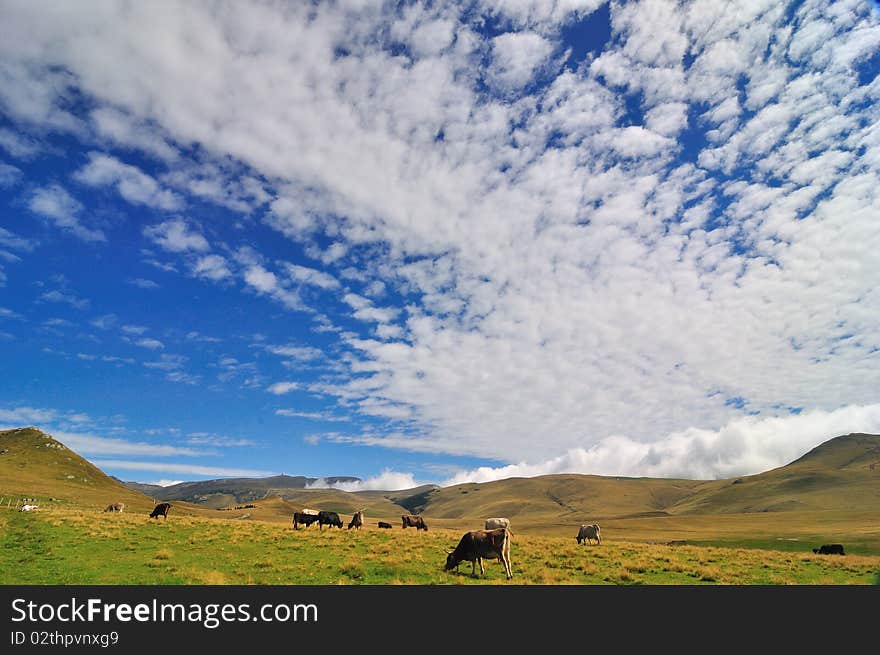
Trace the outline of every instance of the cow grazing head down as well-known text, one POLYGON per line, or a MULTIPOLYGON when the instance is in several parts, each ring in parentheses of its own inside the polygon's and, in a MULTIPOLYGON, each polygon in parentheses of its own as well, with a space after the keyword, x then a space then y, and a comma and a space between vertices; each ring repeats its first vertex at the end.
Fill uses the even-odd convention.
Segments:
POLYGON ((402 522, 402 526, 404 529, 408 527, 416 527, 417 530, 421 529, 422 530, 428 531, 428 525, 421 516, 411 515, 401 515, 402 522))
POLYGON ((817 548, 812 550, 816 554, 830 554, 845 555, 844 549, 841 544, 825 544, 817 548))
POLYGON ((123 503, 112 503, 105 508, 104 512, 121 512, 124 510, 125 504, 123 503))
POLYGON ((355 512, 351 520, 348 525, 348 529, 354 528, 359 529, 364 525, 364 510, 360 510, 355 512))
POLYGON ((589 525, 581 525, 576 537, 578 544, 585 542, 592 544, 592 540, 595 539, 597 544, 601 544, 600 529, 599 524, 593 524, 589 525))
POLYGON ((513 579, 510 562, 510 531, 504 528, 490 530, 478 530, 465 533, 454 550, 448 552, 444 570, 449 571, 457 567, 462 561, 470 561, 472 565, 472 576, 476 576, 476 566, 479 562, 481 575, 485 575, 482 559, 499 559, 504 566, 507 579, 513 579))
POLYGON ((169 511, 172 507, 170 503, 159 503, 150 514, 150 518, 157 518, 162 515, 167 521, 167 516, 169 511))
POLYGON ((318 519, 319 529, 322 530, 324 525, 341 528, 343 527, 343 523, 337 512, 325 511, 321 510, 318 515, 318 519))
POLYGON ((307 528, 309 526, 313 523, 318 521, 318 516, 317 511, 315 514, 299 512, 293 514, 293 525, 294 529, 299 529, 299 526, 302 525, 307 528))

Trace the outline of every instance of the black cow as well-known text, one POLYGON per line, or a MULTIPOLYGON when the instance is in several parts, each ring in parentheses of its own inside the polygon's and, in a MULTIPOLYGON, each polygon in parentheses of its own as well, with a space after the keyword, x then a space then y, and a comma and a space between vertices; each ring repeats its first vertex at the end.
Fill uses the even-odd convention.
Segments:
POLYGON ((428 528, 427 524, 421 516, 409 515, 401 515, 402 522, 402 526, 404 529, 408 527, 415 527, 417 530, 422 529, 428 532, 428 528))
POLYGON ((476 564, 480 563, 481 575, 485 574, 482 559, 499 559, 503 563, 508 580, 512 579, 512 575, 509 555, 510 545, 510 535, 509 530, 502 528, 490 530, 478 530, 465 533, 456 548, 448 553, 445 567, 446 571, 456 568, 463 561, 470 561, 472 565, 472 576, 476 576, 476 564))
POLYGON ((389 523, 381 521, 380 522, 379 520, 378 525, 379 528, 390 529, 392 528, 392 525, 389 523))
POLYGON ((293 513, 293 525, 294 529, 298 529, 299 525, 307 527, 318 520, 318 515, 314 514, 299 512, 293 513))
POLYGON ((817 549, 813 549, 813 552, 817 554, 832 554, 845 555, 844 549, 841 544, 826 544, 817 549))
POLYGON ((150 513, 150 518, 157 518, 161 515, 167 520, 168 511, 172 508, 171 504, 166 502, 167 503, 161 503, 155 506, 154 510, 150 513))
POLYGON ((320 511, 317 518, 318 518, 319 527, 322 531, 324 525, 334 526, 339 528, 343 528, 343 523, 339 517, 338 513, 329 511, 320 511))

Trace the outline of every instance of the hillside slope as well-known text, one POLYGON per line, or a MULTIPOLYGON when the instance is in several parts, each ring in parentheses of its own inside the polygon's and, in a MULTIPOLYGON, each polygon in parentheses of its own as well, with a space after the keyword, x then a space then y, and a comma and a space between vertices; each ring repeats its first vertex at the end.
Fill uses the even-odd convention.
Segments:
POLYGON ((856 433, 834 438, 821 444, 790 464, 759 474, 733 479, 708 482, 689 497, 683 499, 670 509, 675 514, 707 514, 765 512, 808 510, 875 511, 880 515, 880 435, 856 433))
MULTIPOLYGON (((364 508, 368 524, 379 518, 397 524, 400 514, 418 512, 439 526, 479 525, 488 516, 506 516, 525 530, 561 528, 586 522, 661 522, 672 525, 690 516, 702 522, 721 515, 765 515, 787 511, 791 517, 823 516, 825 522, 837 514, 880 515, 880 435, 852 434, 830 439, 788 465, 758 474, 734 479, 706 481, 675 479, 610 477, 564 474, 464 484, 444 488, 428 485, 408 490, 348 492, 335 489, 305 489, 305 484, 313 478, 285 476, 257 479, 216 480, 179 484, 176 491, 163 490, 164 497, 183 495, 197 505, 175 498, 176 512, 219 517, 287 521, 294 510, 305 507, 336 511, 345 516, 364 508)), ((129 507, 148 510, 154 502, 147 496, 124 486, 57 441, 33 427, 0 432, 0 478, 0 496, 56 498, 70 504, 103 507, 112 502, 125 502, 129 507)))
POLYGON ((129 509, 150 510, 154 502, 147 496, 126 487, 50 436, 33 427, 0 431, 0 497, 14 498, 29 497, 45 502, 52 497, 58 502, 91 507, 106 507, 109 503, 124 502, 129 509))

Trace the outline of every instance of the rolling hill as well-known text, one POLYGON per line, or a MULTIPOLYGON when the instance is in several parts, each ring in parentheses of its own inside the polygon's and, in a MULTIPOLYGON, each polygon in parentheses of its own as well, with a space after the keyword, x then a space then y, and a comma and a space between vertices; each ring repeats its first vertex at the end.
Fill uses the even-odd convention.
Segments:
MULTIPOLYGON (((153 498, 125 486, 49 435, 34 427, 26 427, 0 431, 0 496, 5 505, 14 504, 25 498, 33 498, 40 507, 60 506, 102 509, 111 503, 120 502, 125 503, 125 512, 149 512, 155 505, 153 498)), ((205 516, 210 510, 185 502, 175 502, 175 513, 205 516)))
MULTIPOLYGON (((336 489, 305 489, 312 477, 286 476, 258 479, 245 478, 185 483, 170 487, 145 489, 152 497, 172 500, 181 512, 206 516, 289 523, 292 512, 303 507, 326 509, 345 515, 364 508, 369 524, 385 519, 398 526, 401 513, 421 513, 432 526, 458 529, 479 527, 487 516, 508 516, 519 533, 567 534, 580 523, 595 522, 637 540, 696 538, 708 534, 736 541, 745 533, 772 538, 782 524, 803 538, 845 534, 869 543, 880 543, 880 527, 872 517, 880 516, 880 435, 850 434, 828 440, 788 465, 754 475, 722 480, 694 480, 562 474, 442 487, 427 485, 408 490, 347 492, 336 489)), ((117 482, 49 436, 31 427, 0 433, 0 496, 53 497, 71 505, 104 506, 110 502, 124 502, 141 510, 152 507, 152 498, 117 482)))

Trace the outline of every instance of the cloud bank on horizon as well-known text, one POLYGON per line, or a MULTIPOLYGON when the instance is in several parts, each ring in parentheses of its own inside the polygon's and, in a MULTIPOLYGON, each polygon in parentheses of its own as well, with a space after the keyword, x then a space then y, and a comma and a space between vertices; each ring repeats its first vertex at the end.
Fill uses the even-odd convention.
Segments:
MULTIPOLYGON (((285 343, 252 339, 249 348, 202 366, 189 347, 216 345, 192 328, 187 337, 127 330, 131 359, 105 363, 163 377, 180 394, 231 384, 271 421, 324 422, 301 437, 307 448, 383 447, 401 452, 481 458, 503 464, 459 470, 443 483, 558 472, 710 478, 752 473, 784 464, 828 438, 851 431, 880 432, 880 18, 873 3, 754 0, 735 2, 510 2, 496 3, 322 3, 279 7, 257 3, 170 3, 159 13, 146 5, 1 2, 0 48, 0 183, 15 220, 0 230, 0 285, 53 238, 94 253, 130 244, 145 269, 120 277, 121 283, 172 309, 189 301, 173 295, 175 284, 196 283, 226 299, 310 327, 285 343)), ((69 282, 69 275, 35 290, 32 305, 11 305, 1 317, 0 349, 16 341, 20 323, 99 308, 69 282)), ((99 455, 142 454, 135 437, 129 446, 93 434, 84 443, 99 455)), ((385 470, 359 484, 413 485, 426 476, 385 470)), ((196 466, 106 459, 178 477, 196 466)), ((5 407, 39 406, 38 400, 9 393, 5 407)), ((192 456, 193 445, 168 443, 167 456, 192 456)), ((248 463, 247 470, 275 470, 271 460, 248 463)), ((111 355, 82 353, 83 366, 111 355)))

